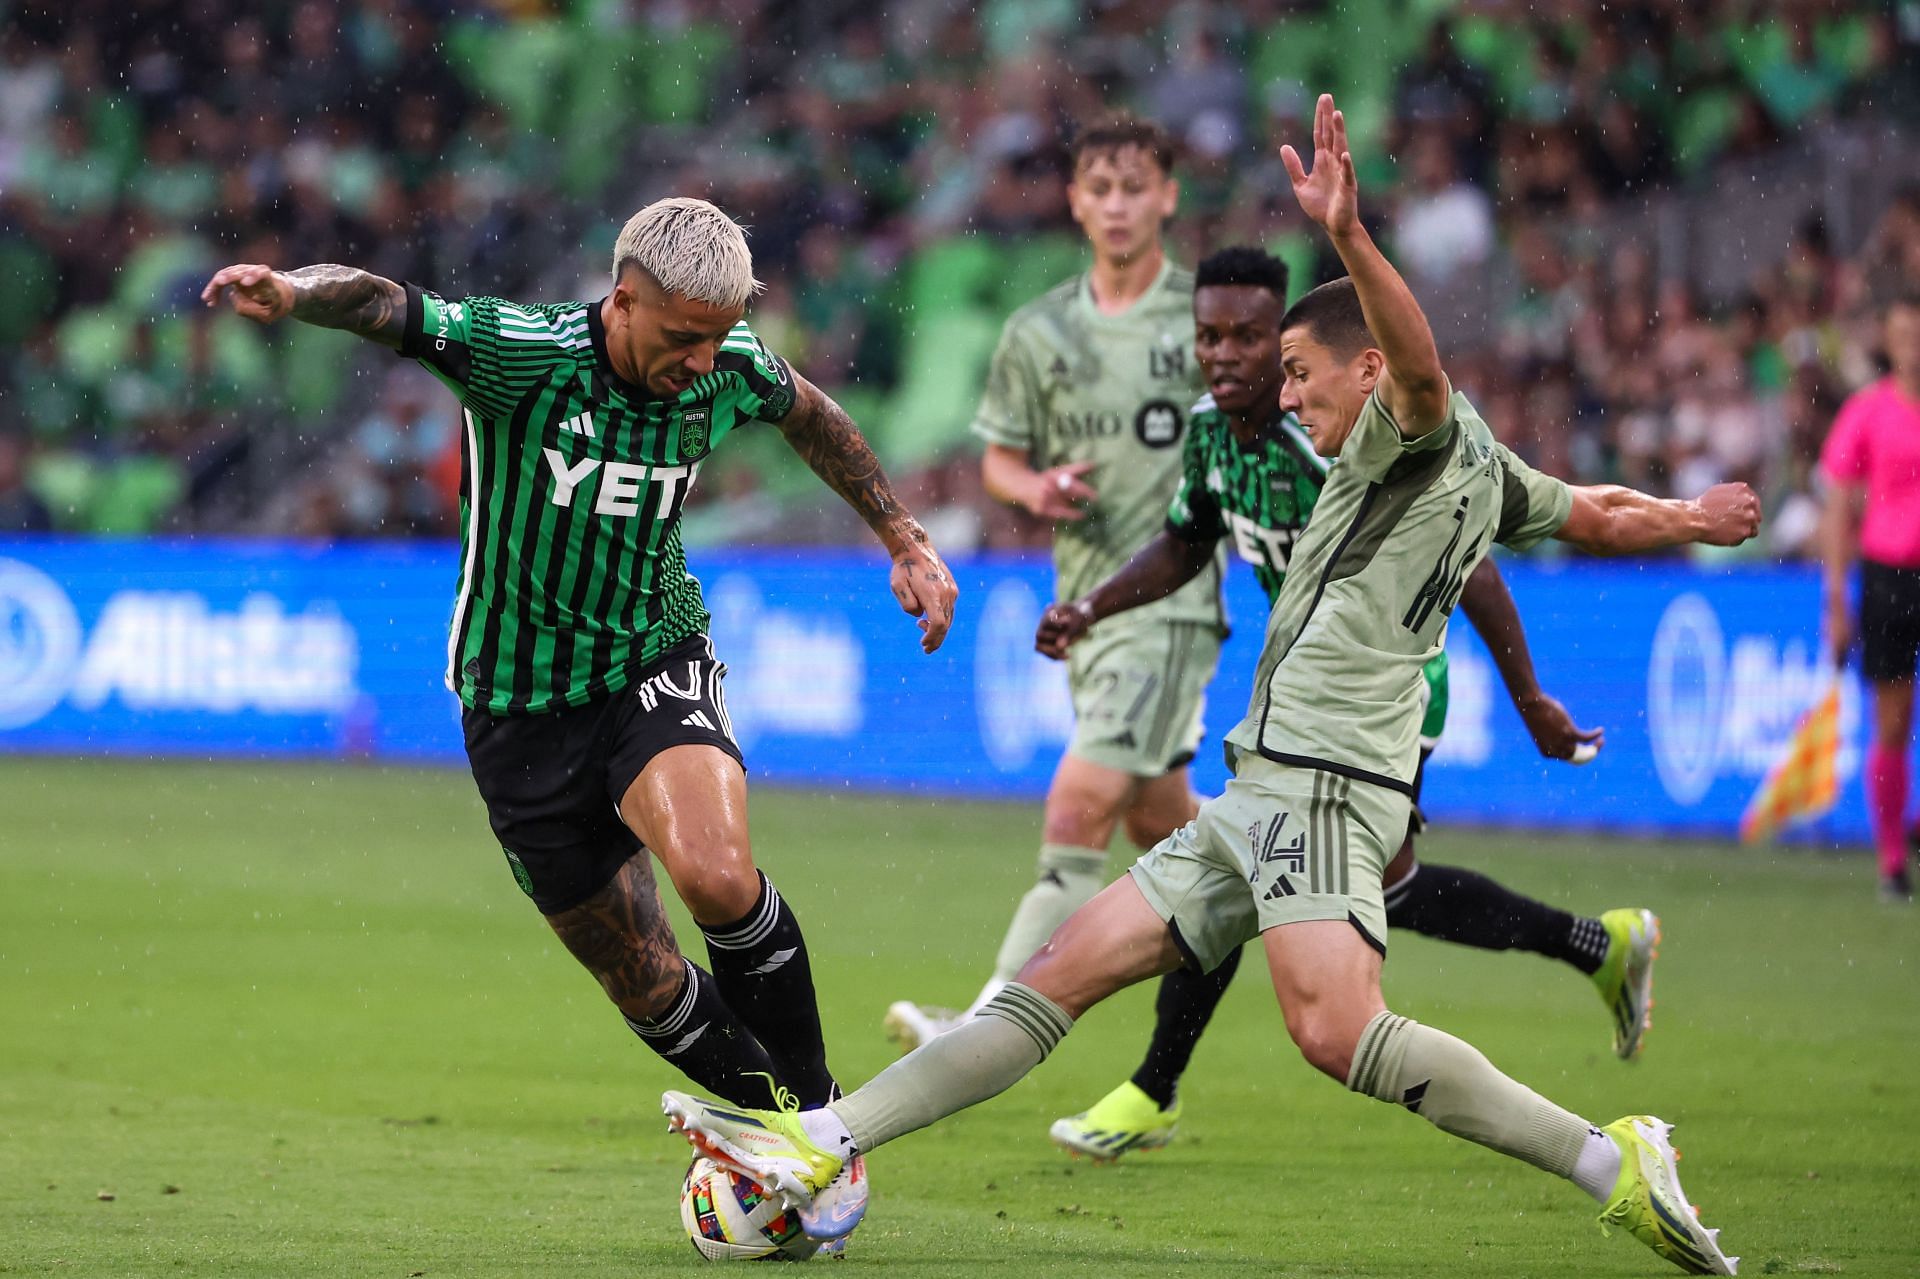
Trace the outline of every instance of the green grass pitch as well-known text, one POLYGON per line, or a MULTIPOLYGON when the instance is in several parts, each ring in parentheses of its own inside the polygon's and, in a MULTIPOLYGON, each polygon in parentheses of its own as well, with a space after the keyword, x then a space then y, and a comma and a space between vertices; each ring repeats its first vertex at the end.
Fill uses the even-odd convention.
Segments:
MULTIPOLYGON (((681 1235, 675 1201, 688 1150, 665 1132, 656 1098, 680 1080, 641 1048, 517 892, 464 774, 285 765, 186 766, 5 760, 0 772, 0 1274, 263 1276, 654 1275, 706 1270, 681 1235)), ((1393 1007, 1463 1035, 1519 1079, 1600 1122, 1643 1109, 1676 1121, 1688 1187, 1751 1274, 1920 1275, 1920 914, 1877 906, 1868 859, 1605 840, 1436 832, 1425 855, 1482 867, 1522 889, 1580 909, 1647 903, 1665 918, 1656 1022, 1642 1063, 1614 1061, 1601 1008, 1582 978, 1552 963, 1398 937, 1386 977, 1393 1007)), ((1103 1168, 1069 1162, 1045 1141, 1045 1126, 1125 1077, 1144 1042, 1151 991, 1135 990, 1093 1013, 1034 1076, 1000 1098, 881 1151, 871 1163, 876 1200, 845 1266, 899 1275, 1296 1276, 1621 1276, 1675 1273, 1631 1240, 1602 1238, 1577 1190, 1335 1086, 1304 1067, 1286 1041, 1259 961, 1249 961, 1188 1078, 1185 1134, 1173 1147, 1103 1168)), ((891 1059, 877 1022, 894 997, 962 1002, 972 994, 1033 860, 1038 808, 761 791, 754 795, 756 851, 806 924, 837 1072, 859 1082, 891 1059)))

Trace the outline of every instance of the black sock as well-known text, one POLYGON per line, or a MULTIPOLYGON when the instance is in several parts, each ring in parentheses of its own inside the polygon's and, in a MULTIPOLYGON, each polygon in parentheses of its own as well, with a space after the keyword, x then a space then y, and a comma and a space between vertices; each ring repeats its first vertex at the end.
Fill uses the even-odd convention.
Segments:
POLYGON ((686 976, 680 992, 668 1009, 657 1018, 645 1020, 625 1019, 627 1024, 645 1044, 703 1089, 736 1105, 752 1108, 773 1108, 777 1071, 766 1050, 722 999, 712 976, 685 959, 686 976))
POLYGON ((827 1103, 835 1083, 829 1072, 807 950, 796 919, 763 873, 755 906, 741 920, 710 928, 702 925, 714 977, 725 999, 757 1037, 780 1068, 780 1076, 807 1109, 827 1103))
POLYGON ((1518 949, 1565 961, 1590 976, 1606 957, 1606 933, 1597 920, 1587 919, 1517 894, 1479 873, 1455 867, 1423 863, 1385 893, 1389 926, 1473 947, 1491 950, 1518 949))
POLYGON ((1172 1104, 1179 1080, 1189 1064, 1192 1053, 1239 966, 1242 950, 1234 949, 1212 973, 1202 974, 1184 966, 1163 977, 1156 998, 1156 1023, 1147 1053, 1131 1081, 1164 1109, 1172 1104))

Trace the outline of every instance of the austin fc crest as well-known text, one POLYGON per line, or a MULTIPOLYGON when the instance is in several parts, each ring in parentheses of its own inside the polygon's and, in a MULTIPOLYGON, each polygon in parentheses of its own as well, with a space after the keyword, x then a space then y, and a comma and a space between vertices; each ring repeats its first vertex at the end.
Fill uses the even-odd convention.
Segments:
POLYGON ((693 459, 704 455, 708 450, 710 431, 710 409, 704 406, 685 409, 681 415, 680 442, 681 455, 685 459, 693 459))

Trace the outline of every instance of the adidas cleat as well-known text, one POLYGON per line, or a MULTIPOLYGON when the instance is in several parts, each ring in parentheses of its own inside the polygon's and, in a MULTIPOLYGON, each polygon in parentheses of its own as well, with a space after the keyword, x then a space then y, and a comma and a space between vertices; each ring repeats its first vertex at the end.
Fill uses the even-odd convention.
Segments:
MULTIPOLYGON (((807 1138, 795 1113, 727 1107, 707 1103, 682 1092, 664 1092, 661 1103, 672 1130, 685 1136, 695 1148, 717 1162, 778 1193, 789 1206, 805 1212, 842 1172, 842 1159, 818 1148, 807 1138)), ((864 1212, 865 1176, 860 1177, 861 1208, 864 1212)), ((841 1233, 851 1230, 858 1220, 857 1212, 841 1233)))
POLYGON ((1052 1141, 1075 1156, 1086 1155, 1101 1163, 1113 1160, 1130 1151, 1165 1147, 1176 1134, 1180 1108, 1178 1098, 1165 1110, 1133 1082, 1127 1081, 1110 1092, 1086 1112, 1054 1121, 1048 1132, 1052 1141))
POLYGON ((1660 920, 1648 909, 1622 908, 1605 912, 1599 919, 1609 936, 1608 956, 1591 978, 1611 1016, 1613 1024, 1613 1049, 1619 1058, 1630 1061, 1637 1056, 1652 1018, 1652 971, 1661 938, 1660 920))
POLYGON ((1738 1258, 1725 1256, 1718 1243, 1719 1230, 1705 1228, 1680 1186, 1676 1164, 1679 1156, 1667 1140, 1673 1126, 1651 1116, 1629 1116, 1616 1121, 1603 1130, 1620 1148, 1622 1163, 1612 1196, 1598 1220, 1604 1234, 1611 1234, 1614 1226, 1623 1228, 1660 1255, 1689 1273, 1730 1276, 1737 1274, 1738 1258))
POLYGON ((902 1000, 891 1003, 883 1019, 883 1028, 888 1038, 895 1043, 903 1056, 961 1024, 966 1018, 965 1014, 946 1008, 902 1000))
POLYGON ((846 1238, 862 1220, 868 1204, 869 1191, 864 1156, 857 1154, 844 1162, 832 1181, 816 1195, 811 1206, 800 1208, 799 1214, 802 1230, 811 1238, 828 1241, 834 1255, 842 1255, 846 1238))

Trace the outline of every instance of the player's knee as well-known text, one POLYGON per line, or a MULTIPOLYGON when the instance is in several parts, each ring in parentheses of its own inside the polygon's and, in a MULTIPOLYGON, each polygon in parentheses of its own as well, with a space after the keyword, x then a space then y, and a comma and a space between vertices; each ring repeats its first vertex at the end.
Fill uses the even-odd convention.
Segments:
POLYGON ((1144 850, 1151 849, 1169 836, 1185 822, 1185 815, 1158 809, 1141 810, 1137 809, 1128 812, 1125 819, 1125 830, 1128 838, 1135 847, 1144 850))
POLYGON ((1288 1032, 1305 1060, 1315 1068, 1343 1083, 1349 1075, 1353 1052, 1359 1038, 1348 1018, 1337 1014, 1332 1009, 1315 1006, 1290 1013, 1286 1019, 1288 1032))
POLYGON ((676 887, 683 901, 698 923, 710 926, 730 923, 743 917, 755 907, 761 893, 759 876, 749 857, 718 854, 711 857, 695 856, 686 860, 691 872, 675 878, 676 887))

